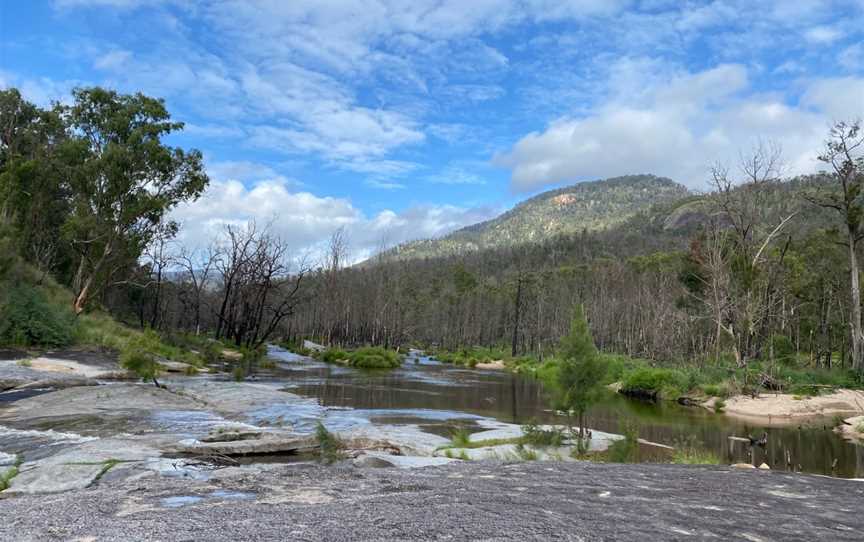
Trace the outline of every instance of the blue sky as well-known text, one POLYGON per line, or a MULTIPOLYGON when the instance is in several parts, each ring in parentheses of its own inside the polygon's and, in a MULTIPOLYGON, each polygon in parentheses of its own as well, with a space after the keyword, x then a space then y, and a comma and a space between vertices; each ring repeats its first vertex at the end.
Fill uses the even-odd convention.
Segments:
POLYGON ((708 167, 717 160, 733 166, 739 154, 763 138, 781 144, 787 174, 815 171, 815 156, 831 120, 864 116, 864 0, 726 1, 607 0, 327 1, 68 0, 21 2, 0 1, 0 86, 18 86, 29 99, 41 104, 67 99, 71 86, 96 84, 163 97, 174 116, 188 125, 172 142, 203 150, 213 182, 206 198, 176 210, 188 242, 203 243, 223 221, 268 220, 301 251, 314 246, 344 225, 357 258, 384 244, 437 235, 492 216, 528 195, 563 184, 630 173, 653 173, 669 176, 695 189, 705 188, 708 167))

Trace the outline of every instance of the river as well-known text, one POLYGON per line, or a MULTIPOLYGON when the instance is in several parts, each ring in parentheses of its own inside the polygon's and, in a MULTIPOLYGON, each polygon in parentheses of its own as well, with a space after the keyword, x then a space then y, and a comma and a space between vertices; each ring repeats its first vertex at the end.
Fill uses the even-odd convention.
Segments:
MULTIPOLYGON (((502 371, 475 370, 444 364, 426 356, 410 355, 400 368, 387 371, 366 371, 315 361, 272 347, 269 356, 278 363, 276 368, 260 375, 261 380, 284 384, 285 389, 302 396, 316 398, 323 407, 330 407, 326 424, 337 431, 348 420, 356 420, 359 415, 375 423, 414 424, 431 433, 447 436, 458 426, 472 429, 480 417, 520 424, 532 421, 543 423, 562 423, 563 419, 550 411, 539 382, 531 378, 502 371)), ((832 421, 801 427, 771 428, 749 425, 698 407, 684 407, 670 402, 650 403, 634 400, 609 392, 588 412, 588 426, 603 431, 620 432, 623 424, 635 424, 642 439, 668 445, 688 440, 714 452, 725 462, 765 462, 774 469, 788 470, 787 455, 791 458, 791 468, 804 472, 845 477, 864 477, 864 447, 845 441, 832 431, 832 421), (752 460, 748 444, 729 440, 730 436, 762 435, 763 430, 769 434, 765 448, 754 447, 752 460)), ((639 457, 645 461, 663 460, 663 454, 643 446, 639 457)))

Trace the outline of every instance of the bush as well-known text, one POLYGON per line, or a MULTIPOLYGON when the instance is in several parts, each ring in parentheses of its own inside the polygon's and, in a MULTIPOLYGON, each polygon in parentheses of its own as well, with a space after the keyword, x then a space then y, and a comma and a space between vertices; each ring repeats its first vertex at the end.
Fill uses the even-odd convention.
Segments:
POLYGON ((394 351, 379 347, 364 347, 353 352, 348 356, 349 364, 354 367, 374 369, 387 368, 395 368, 401 366, 402 362, 401 356, 394 351))
POLYGON ((344 450, 345 446, 340 439, 328 431, 322 423, 318 422, 315 435, 319 450, 319 459, 322 463, 331 464, 339 461, 345 458, 344 450))
POLYGON ((784 335, 775 334, 771 336, 770 340, 771 348, 773 352, 774 360, 784 365, 795 365, 796 352, 795 347, 790 338, 784 335))
POLYGON ((564 435, 563 431, 556 429, 545 430, 533 423, 527 423, 522 428, 523 435, 522 442, 536 446, 562 446, 564 439, 564 435))
POLYGON ((337 362, 342 362, 348 360, 349 356, 347 352, 337 348, 328 348, 326 351, 320 352, 315 355, 316 359, 321 361, 330 363, 337 362))
POLYGON ((121 352, 120 357, 120 364, 125 368, 135 373, 144 380, 152 380, 156 383, 156 378, 160 372, 161 367, 153 351, 152 344, 155 333, 151 332, 147 332, 135 338, 128 343, 121 352))
POLYGON ((679 370, 658 368, 643 367, 627 373, 623 379, 621 391, 625 394, 653 399, 677 396, 687 390, 688 380, 686 375, 679 370))
POLYGON ((615 463, 629 463, 638 462, 639 443, 638 442, 638 427, 634 424, 629 423, 622 425, 621 429, 625 439, 617 440, 611 444, 606 452, 605 457, 607 461, 615 463))
POLYGON ((2 304, 2 312, 4 316, 0 321, 0 343, 18 346, 39 346, 58 347, 71 344, 77 319, 67 306, 52 304, 40 290, 32 286, 18 285, 10 289, 2 304))

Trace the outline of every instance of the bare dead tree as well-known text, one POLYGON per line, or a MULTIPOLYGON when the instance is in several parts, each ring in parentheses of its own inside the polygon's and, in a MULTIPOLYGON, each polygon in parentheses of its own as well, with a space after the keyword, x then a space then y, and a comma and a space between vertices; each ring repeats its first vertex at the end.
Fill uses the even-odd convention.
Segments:
POLYGON ((824 150, 818 159, 830 166, 830 174, 834 183, 830 190, 821 190, 806 196, 809 201, 823 208, 832 210, 838 214, 842 222, 845 235, 844 243, 848 251, 850 278, 851 310, 850 329, 852 348, 852 365, 860 373, 864 373, 864 333, 862 333, 862 315, 857 248, 864 235, 862 228, 862 216, 864 216, 864 203, 862 203, 862 187, 864 187, 864 133, 861 120, 851 122, 843 121, 836 122, 830 129, 824 150))

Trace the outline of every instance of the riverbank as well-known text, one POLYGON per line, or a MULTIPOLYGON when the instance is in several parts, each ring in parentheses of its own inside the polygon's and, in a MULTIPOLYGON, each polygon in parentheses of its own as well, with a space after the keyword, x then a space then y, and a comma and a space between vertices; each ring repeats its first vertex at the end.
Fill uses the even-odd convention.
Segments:
POLYGON ((864 392, 857 390, 839 389, 823 395, 813 396, 804 396, 776 393, 763 393, 755 397, 739 395, 726 399, 722 411, 725 415, 755 424, 772 427, 778 427, 822 421, 832 421, 838 417, 844 418, 864 414, 864 392))
POLYGON ((64 540, 352 540, 664 540, 688 538, 759 540, 859 540, 864 521, 855 504, 864 500, 864 482, 751 470, 679 466, 538 462, 517 463, 463 462, 420 470, 331 468, 310 465, 274 466, 266 471, 252 472, 237 466, 212 471, 206 479, 156 477, 134 480, 116 480, 107 475, 95 488, 63 494, 0 500, 0 539, 21 541, 64 540))

